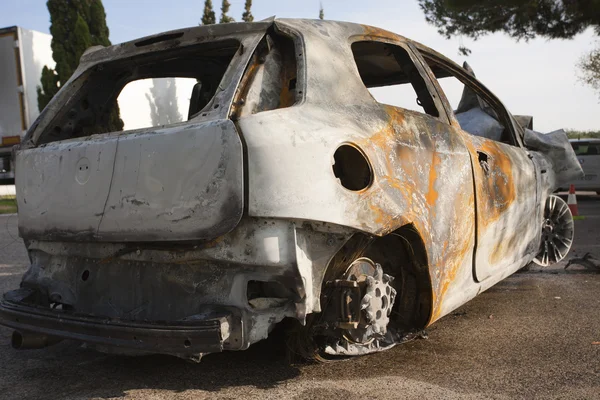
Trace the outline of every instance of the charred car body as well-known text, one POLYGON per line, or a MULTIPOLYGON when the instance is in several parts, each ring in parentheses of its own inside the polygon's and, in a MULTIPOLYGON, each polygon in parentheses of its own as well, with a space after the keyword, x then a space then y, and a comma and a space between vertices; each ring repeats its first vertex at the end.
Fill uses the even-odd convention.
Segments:
POLYGON ((533 260, 547 265, 563 258, 571 245, 574 226, 567 206, 551 191, 582 172, 564 133, 543 135, 522 127, 500 102, 465 69, 426 47, 390 32, 356 24, 324 21, 275 19, 263 22, 205 26, 175 31, 86 53, 73 76, 39 118, 15 153, 20 232, 32 261, 19 289, 5 294, 0 309, 1 323, 15 329, 14 347, 41 347, 60 337, 81 340, 107 351, 164 353, 194 360, 209 352, 244 349, 265 337, 286 316, 300 321, 306 341, 305 350, 334 355, 358 355, 389 348, 411 332, 419 331, 533 260), (141 78, 182 77, 197 79, 192 91, 187 121, 152 128, 121 132, 101 132, 96 128, 125 84, 141 78), (397 84, 412 89, 420 109, 414 111, 378 103, 368 89, 397 84), (455 112, 438 82, 445 77, 456 77, 466 88, 455 112))

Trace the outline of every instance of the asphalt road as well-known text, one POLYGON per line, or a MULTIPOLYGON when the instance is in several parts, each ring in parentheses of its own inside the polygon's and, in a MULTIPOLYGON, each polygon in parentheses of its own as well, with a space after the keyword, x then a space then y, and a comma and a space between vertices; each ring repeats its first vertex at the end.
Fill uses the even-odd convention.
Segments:
MULTIPOLYGON (((325 399, 406 398, 463 398, 467 399, 500 398, 533 398, 600 399, 600 344, 593 344, 600 341, 600 274, 577 265, 565 272, 563 264, 548 270, 534 268, 515 274, 428 328, 429 340, 420 339, 397 347, 389 351, 348 361, 323 364, 307 363, 290 364, 286 359, 284 342, 277 337, 257 344, 247 351, 209 355, 199 364, 193 364, 174 358, 162 356, 128 357, 101 354, 78 346, 73 342, 66 341, 42 350, 16 351, 9 346, 10 329, 0 328, 0 399, 80 399, 103 398, 161 399, 250 398, 272 399, 295 398, 325 399)), ((0 216, 0 293, 17 286, 27 263, 27 257, 16 231, 16 216, 0 216)), ((576 222, 576 239, 570 257, 583 256, 587 251, 600 260, 600 196, 579 196, 579 210, 587 218, 576 222)))

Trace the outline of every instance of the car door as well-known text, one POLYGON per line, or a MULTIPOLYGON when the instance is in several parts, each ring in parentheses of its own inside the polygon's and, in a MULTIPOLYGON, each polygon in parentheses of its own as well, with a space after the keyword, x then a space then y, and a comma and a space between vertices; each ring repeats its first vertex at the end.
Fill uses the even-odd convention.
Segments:
POLYGON ((592 140, 573 140, 571 143, 580 164, 585 174, 586 175, 582 178, 572 182, 578 190, 583 190, 600 191, 600 141, 592 140))
POLYGON ((539 195, 537 191, 535 163, 523 145, 510 115, 499 100, 464 69, 456 66, 436 54, 420 50, 438 84, 439 95, 444 101, 449 118, 465 138, 470 154, 475 185, 476 229, 476 244, 473 273, 475 280, 480 282, 497 275, 505 275, 519 268, 538 250, 540 225, 539 195), (444 78, 454 78, 464 86, 460 104, 453 108, 440 82, 444 78))

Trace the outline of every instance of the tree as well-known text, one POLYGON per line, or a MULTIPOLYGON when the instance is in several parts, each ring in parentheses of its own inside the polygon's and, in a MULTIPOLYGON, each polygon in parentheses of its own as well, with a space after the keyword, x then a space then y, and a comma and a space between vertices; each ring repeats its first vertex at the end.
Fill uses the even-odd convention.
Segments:
POLYGON ((150 94, 147 93, 145 96, 149 103, 151 119, 153 126, 168 125, 180 122, 183 120, 178 108, 177 97, 176 78, 156 78, 152 80, 153 85, 150 89, 150 94))
MULTIPOLYGON (((550 39, 570 39, 590 27, 594 29, 596 34, 600 36, 600 0, 418 0, 420 7, 424 12, 426 21, 437 27, 439 33, 448 38, 464 35, 475 40, 486 34, 502 32, 517 40, 527 40, 539 37, 550 39)), ((583 80, 600 91, 600 77, 599 66, 600 48, 588 54, 580 63, 584 76, 583 80)), ((461 46, 461 53, 468 54, 469 50, 461 46)))
POLYGON ((425 15, 426 21, 436 26, 441 34, 449 38, 453 36, 462 35, 476 39, 488 33, 503 32, 516 39, 531 39, 538 36, 551 39, 564 38, 571 38, 589 27, 595 28, 597 34, 600 34, 600 2, 596 0, 419 0, 419 4, 425 15))
POLYGON ((582 72, 580 79, 585 83, 589 85, 593 88, 600 94, 600 47, 594 50, 581 58, 578 65, 582 72))
POLYGON ((59 80, 58 76, 54 70, 45 66, 42 68, 41 81, 40 80, 41 85, 37 87, 37 93, 38 105, 39 111, 42 111, 52 98, 59 90, 59 80))
POLYGON ((253 22, 254 18, 251 12, 252 0, 246 0, 245 3, 244 9, 244 13, 242 15, 242 20, 245 22, 253 22))
POLYGON ((100 45, 107 46, 111 45, 109 38, 109 30, 106 21, 106 14, 103 5, 101 1, 92 1, 89 8, 89 17, 88 24, 93 45, 100 45))
POLYGON ((221 15, 219 23, 228 23, 235 22, 235 20, 231 17, 226 14, 229 12, 230 4, 228 0, 222 0, 221 13, 221 15))
MULTIPOLYGON (((41 85, 37 87, 38 107, 41 112, 59 90, 68 80, 76 69, 85 50, 91 46, 99 45, 106 46, 110 45, 109 32, 106 22, 106 15, 101 0, 48 0, 47 5, 50 15, 51 26, 50 31, 52 38, 51 47, 56 65, 54 70, 46 66, 42 68, 41 85)), ((122 130, 123 124, 119 116, 119 109, 116 105, 110 112, 109 121, 104 131, 115 131, 122 130)))
POLYGON ((203 15, 201 21, 201 25, 206 25, 215 24, 216 22, 216 17, 213 8, 212 1, 210 0, 206 0, 205 2, 203 15))
POLYGON ((319 18, 319 19, 323 20, 324 18, 324 10, 322 4, 323 3, 320 3, 319 18))

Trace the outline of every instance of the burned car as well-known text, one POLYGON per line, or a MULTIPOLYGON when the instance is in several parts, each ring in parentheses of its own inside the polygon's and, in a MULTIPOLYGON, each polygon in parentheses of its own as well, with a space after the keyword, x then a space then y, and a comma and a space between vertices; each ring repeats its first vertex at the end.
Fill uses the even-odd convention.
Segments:
POLYGON ((273 19, 261 22, 212 25, 178 30, 85 53, 76 72, 44 111, 15 152, 19 229, 32 262, 18 289, 5 294, 0 305, 1 323, 14 329, 13 346, 19 348, 40 348, 64 337, 84 342, 106 352, 169 354, 196 361, 206 353, 244 349, 261 340, 283 319, 298 321, 305 353, 338 356, 358 355, 385 350, 426 327, 533 260, 546 266, 564 258, 573 240, 573 220, 565 202, 550 193, 582 172, 564 133, 538 134, 529 122, 521 124, 471 72, 425 46, 392 33, 360 24, 313 20, 273 19), (193 78, 186 120, 175 120, 148 128, 104 133, 100 127, 112 116, 113 103, 127 84, 144 78, 193 78), (460 83, 460 103, 452 105, 442 83, 451 78, 460 83), (408 101, 404 108, 376 100, 377 91, 391 89, 395 97, 408 101))

